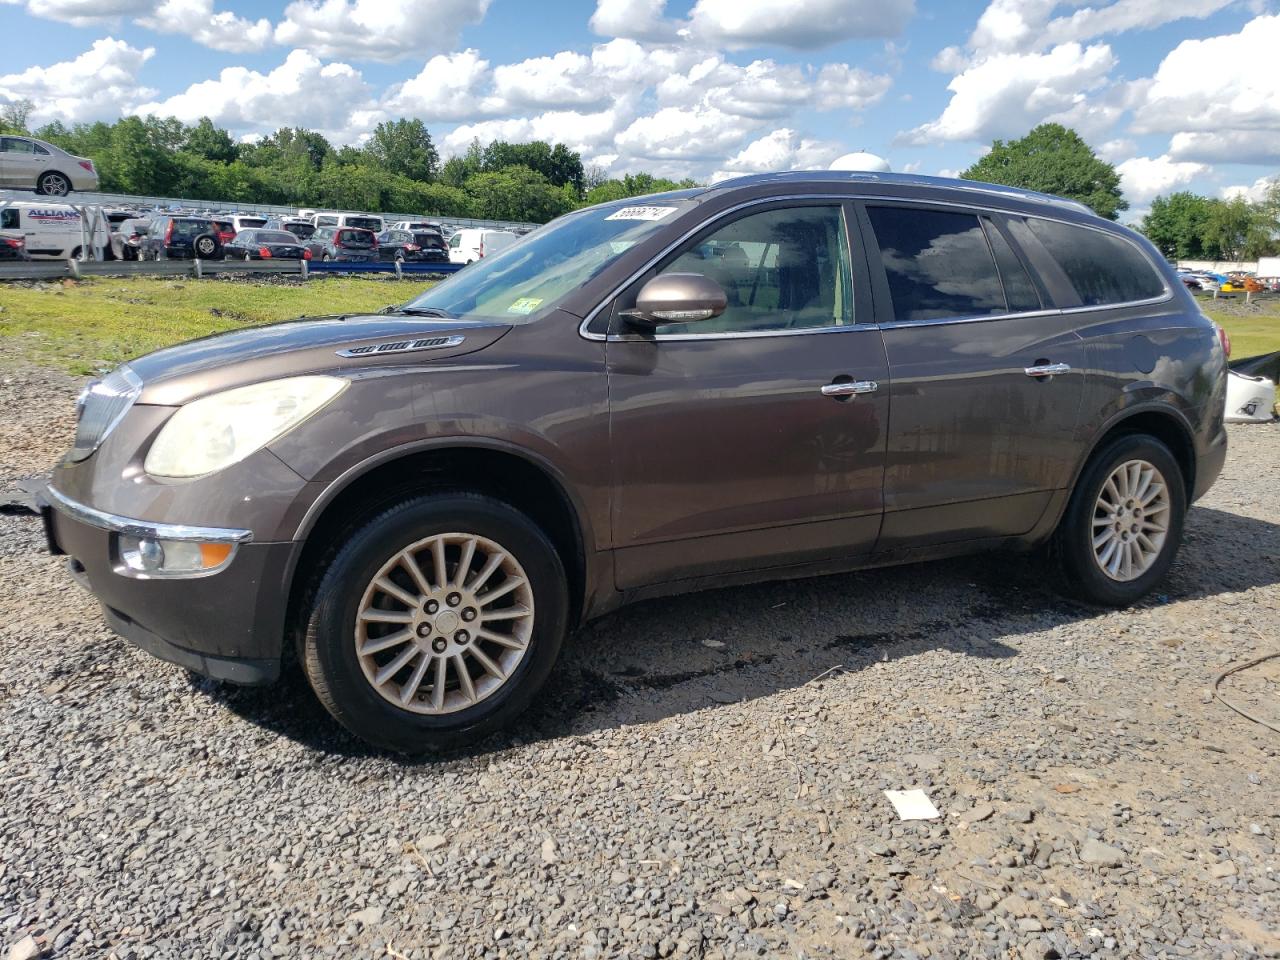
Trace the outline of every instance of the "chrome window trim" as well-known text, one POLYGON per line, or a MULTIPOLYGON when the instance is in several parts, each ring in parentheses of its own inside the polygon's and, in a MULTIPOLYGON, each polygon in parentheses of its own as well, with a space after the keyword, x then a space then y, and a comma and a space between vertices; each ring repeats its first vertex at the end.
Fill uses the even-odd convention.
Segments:
POLYGON ((52 501, 50 505, 78 521, 114 533, 154 539, 224 543, 235 545, 253 540, 253 532, 243 529, 207 527, 181 524, 159 523, 124 517, 93 508, 72 499, 51 486, 46 486, 43 492, 52 501))
POLYGON ((1079 313, 1157 304, 1173 300, 1173 293, 1163 273, 1140 246, 1122 235, 1092 224, 1085 224, 1040 212, 1024 213, 993 205, 937 199, 897 197, 872 194, 789 194, 755 198, 725 209, 696 225, 665 247, 618 285, 591 310, 579 325, 578 332, 583 339, 600 342, 632 342, 637 335, 601 334, 588 331, 589 326, 603 310, 613 302, 619 294, 680 245, 705 228, 738 211, 764 203, 811 200, 867 201, 919 205, 932 205, 1013 216, 1036 217, 1095 231, 1124 240, 1136 249, 1160 279, 1165 291, 1163 296, 1136 301, 979 316, 900 321, 879 324, 855 322, 845 326, 820 327, 796 330, 706 334, 673 334, 642 337, 651 341, 736 339, 838 332, 863 328, 895 329, 900 327, 972 322, 1079 313))

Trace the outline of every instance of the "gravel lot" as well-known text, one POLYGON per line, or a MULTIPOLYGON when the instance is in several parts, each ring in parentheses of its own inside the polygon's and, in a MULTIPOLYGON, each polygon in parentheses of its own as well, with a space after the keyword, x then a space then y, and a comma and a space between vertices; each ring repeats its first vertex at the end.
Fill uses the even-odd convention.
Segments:
MULTIPOLYGON (((103 628, 95 606, 43 552, 34 518, 0 513, 0 948, 11 957, 448 957, 1215 957, 1280 957, 1280 737, 1212 702, 1207 689, 1222 667, 1280 647, 1280 425, 1235 428, 1225 476, 1196 509, 1166 593, 1131 611, 1101 613, 1060 600, 1026 558, 988 557, 706 594, 638 605, 593 624, 569 644, 547 692, 520 733, 449 761, 412 764, 370 753, 332 724, 298 679, 270 691, 217 687, 135 651, 103 628), (882 790, 921 786, 943 814, 933 822, 898 822, 882 790)), ((0 371, 0 489, 48 467, 67 442, 73 380, 30 368, 0 371)), ((1226 680, 1228 696, 1280 721, 1280 661, 1226 680)))

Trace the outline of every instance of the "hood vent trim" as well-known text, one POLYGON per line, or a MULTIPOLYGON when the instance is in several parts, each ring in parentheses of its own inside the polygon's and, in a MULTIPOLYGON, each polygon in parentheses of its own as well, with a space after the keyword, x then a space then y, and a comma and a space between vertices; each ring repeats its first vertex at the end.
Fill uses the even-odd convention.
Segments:
POLYGON ((451 335, 417 339, 389 341, 378 343, 369 343, 341 349, 336 352, 338 356, 346 358, 356 358, 451 348, 462 344, 466 338, 461 335, 451 335))

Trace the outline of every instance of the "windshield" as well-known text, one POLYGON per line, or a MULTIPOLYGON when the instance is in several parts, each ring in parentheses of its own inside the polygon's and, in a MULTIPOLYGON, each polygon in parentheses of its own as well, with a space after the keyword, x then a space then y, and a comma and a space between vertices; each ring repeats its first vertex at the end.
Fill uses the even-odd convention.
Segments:
POLYGON ((352 216, 348 216, 345 220, 347 226, 377 231, 382 230, 382 222, 379 218, 352 216))
POLYGON ((619 202, 568 214, 527 236, 480 260, 408 303, 407 308, 447 311, 451 315, 500 319, 506 322, 523 322, 555 306, 567 295, 584 284, 630 248, 692 206, 688 199, 660 200, 645 204, 641 198, 635 202, 619 202))
POLYGON ((297 244, 297 239, 293 234, 282 231, 256 231, 254 238, 257 242, 269 243, 292 244, 297 244))

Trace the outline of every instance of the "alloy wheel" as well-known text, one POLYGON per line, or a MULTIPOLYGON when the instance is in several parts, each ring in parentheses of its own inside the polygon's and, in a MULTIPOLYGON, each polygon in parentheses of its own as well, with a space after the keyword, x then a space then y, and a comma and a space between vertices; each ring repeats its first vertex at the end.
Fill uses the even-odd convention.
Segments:
POLYGON ((1106 576, 1120 582, 1131 581, 1145 574, 1158 559, 1166 543, 1170 513, 1170 499, 1168 486, 1162 473, 1148 461, 1134 459, 1118 465, 1104 483, 1094 507, 1091 535, 1095 561, 1106 576))
POLYGON ((59 174, 50 173, 40 177, 39 192, 47 196, 65 196, 69 191, 69 182, 59 174))
POLYGON ((528 577, 514 555, 494 541, 473 534, 453 532, 436 535, 407 546, 386 562, 368 584, 360 601, 354 632, 355 650, 365 678, 380 696, 399 708, 426 715, 450 714, 470 707, 497 692, 507 682, 526 655, 534 624, 534 597, 528 577))

